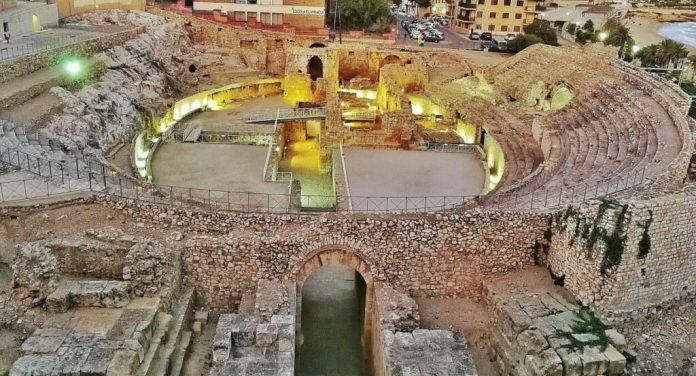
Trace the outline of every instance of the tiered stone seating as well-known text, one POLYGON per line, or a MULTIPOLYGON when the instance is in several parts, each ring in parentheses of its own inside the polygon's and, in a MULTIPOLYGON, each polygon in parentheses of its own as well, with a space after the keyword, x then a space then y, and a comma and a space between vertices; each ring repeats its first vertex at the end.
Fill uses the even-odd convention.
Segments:
MULTIPOLYGON (((602 82, 596 90, 589 95, 576 99, 571 106, 547 119, 557 130, 559 151, 556 160, 549 161, 549 169, 506 191, 503 199, 497 202, 508 202, 512 195, 529 197, 534 191, 535 199, 543 198, 543 205, 547 206, 547 201, 565 203, 614 191, 618 188, 641 183, 643 177, 657 176, 667 169, 680 152, 679 147, 673 147, 680 143, 679 132, 669 113, 654 100, 639 89, 618 85, 613 82, 602 82)), ((520 153, 508 143, 503 146, 511 152, 505 162, 515 170, 514 158, 520 153)))

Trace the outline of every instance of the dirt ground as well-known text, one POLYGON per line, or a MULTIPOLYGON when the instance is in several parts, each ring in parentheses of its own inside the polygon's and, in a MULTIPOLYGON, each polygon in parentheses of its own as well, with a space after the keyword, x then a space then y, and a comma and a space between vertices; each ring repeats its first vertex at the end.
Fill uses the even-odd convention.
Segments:
MULTIPOLYGON (((441 329, 454 331, 456 335, 463 335, 469 344, 470 350, 480 376, 500 375, 494 367, 488 350, 487 329, 490 324, 490 315, 485 301, 475 301, 469 298, 416 298, 420 311, 422 327, 430 329, 441 329)), ((491 277, 484 282, 490 292, 497 296, 502 297, 510 296, 524 292, 556 292, 567 298, 568 294, 562 287, 554 285, 547 270, 543 267, 531 267, 498 276, 491 277)))
POLYGON ((188 357, 182 370, 182 375, 187 376, 194 376, 207 375, 210 369, 212 358, 212 344, 216 329, 216 324, 212 323, 209 323, 203 326, 201 333, 194 337, 191 343, 188 357))

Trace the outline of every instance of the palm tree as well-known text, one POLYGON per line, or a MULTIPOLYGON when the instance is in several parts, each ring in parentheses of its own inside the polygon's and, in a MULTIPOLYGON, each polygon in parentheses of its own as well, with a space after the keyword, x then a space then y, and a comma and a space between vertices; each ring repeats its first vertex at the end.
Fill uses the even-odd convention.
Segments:
POLYGON ((691 67, 691 80, 693 83, 696 73, 696 54, 692 54, 687 57, 687 61, 688 60, 691 67))
POLYGON ((676 69, 678 65, 683 64, 683 60, 689 55, 688 51, 683 44, 670 39, 666 39, 661 42, 658 46, 657 53, 657 58, 661 65, 669 68, 672 64, 676 69))

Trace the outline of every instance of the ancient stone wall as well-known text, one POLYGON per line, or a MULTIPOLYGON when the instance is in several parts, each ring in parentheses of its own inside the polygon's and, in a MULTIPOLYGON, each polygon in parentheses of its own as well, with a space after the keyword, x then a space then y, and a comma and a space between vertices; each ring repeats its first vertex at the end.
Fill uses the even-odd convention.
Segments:
POLYGON ((479 212, 407 215, 325 215, 320 216, 243 214, 219 212, 213 213, 152 205, 147 203, 104 197, 106 203, 142 220, 177 226, 186 226, 190 229, 229 234, 221 237, 199 237, 186 242, 182 254, 182 264, 185 277, 197 290, 200 303, 214 311, 229 311, 239 304, 242 294, 253 289, 259 279, 292 278, 306 261, 321 250, 341 249, 354 254, 372 267, 374 278, 419 295, 442 296, 457 295, 480 296, 482 276, 511 270, 534 263, 534 243, 541 239, 548 226, 547 215, 541 214, 479 212))
POLYGON ((70 45, 41 52, 6 61, 0 64, 0 69, 3 73, 0 77, 0 83, 29 74, 46 67, 55 65, 63 61, 66 57, 83 56, 90 56, 98 52, 103 51, 118 46, 144 32, 146 28, 142 26, 133 29, 114 34, 109 34, 70 45))
POLYGON ((548 263, 553 273, 563 278, 565 286, 583 303, 597 308, 602 315, 620 325, 622 321, 646 315, 659 306, 665 307, 673 303, 693 298, 696 294, 696 280, 693 271, 696 266, 696 233, 694 229, 696 208, 695 187, 691 186, 680 192, 653 199, 634 199, 609 202, 586 204, 577 209, 571 209, 556 218, 548 256, 548 263))

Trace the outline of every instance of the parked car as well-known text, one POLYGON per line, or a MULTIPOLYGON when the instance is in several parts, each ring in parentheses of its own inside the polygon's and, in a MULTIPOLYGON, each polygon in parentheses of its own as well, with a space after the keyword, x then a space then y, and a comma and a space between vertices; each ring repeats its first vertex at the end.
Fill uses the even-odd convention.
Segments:
POLYGON ((504 39, 506 40, 504 41, 510 41, 516 38, 516 34, 514 34, 510 33, 506 35, 504 39))
POLYGON ((411 31, 410 35, 412 39, 417 39, 423 36, 421 32, 417 30, 412 30, 414 31, 411 31))
POLYGON ((441 40, 442 39, 438 36, 434 34, 430 33, 426 33, 424 34, 423 35, 423 40, 426 42, 432 42, 439 43, 441 40))
POLYGON ((480 39, 483 40, 487 40, 489 41, 493 39, 492 34, 491 32, 483 32, 482 34, 481 32, 480 39))
POLYGON ((470 36, 469 34, 469 39, 472 40, 478 40, 482 37, 481 36, 478 32, 471 32, 470 36))

